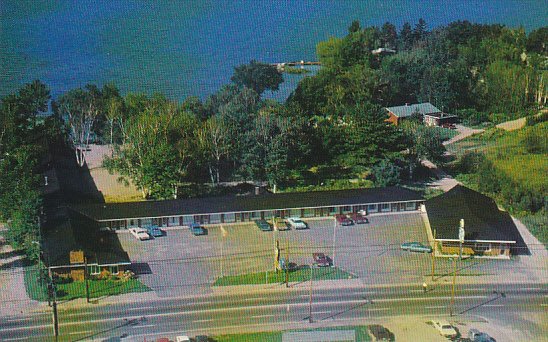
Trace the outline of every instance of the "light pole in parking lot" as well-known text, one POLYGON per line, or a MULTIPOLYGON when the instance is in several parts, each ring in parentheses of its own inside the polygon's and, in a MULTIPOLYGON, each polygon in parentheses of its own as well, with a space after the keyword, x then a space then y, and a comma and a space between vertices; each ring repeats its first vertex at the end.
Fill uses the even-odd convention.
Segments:
POLYGON ((221 242, 221 262, 220 267, 221 279, 224 275, 224 241, 227 234, 227 231, 223 228, 222 224, 220 227, 222 235, 221 242))
POLYGON ((310 267, 310 279, 309 298, 309 323, 313 323, 312 309, 312 305, 313 297, 312 298, 313 292, 313 268, 314 264, 311 264, 310 267))

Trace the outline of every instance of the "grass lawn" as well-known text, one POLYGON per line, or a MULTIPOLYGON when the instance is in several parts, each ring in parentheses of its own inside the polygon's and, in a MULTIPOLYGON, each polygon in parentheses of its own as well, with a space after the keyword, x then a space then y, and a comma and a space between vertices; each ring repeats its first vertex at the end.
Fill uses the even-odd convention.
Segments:
MULTIPOLYGON (((274 331, 272 332, 246 333, 239 334, 221 335, 215 336, 215 340, 219 342, 243 342, 252 341, 281 342, 284 331, 274 331)), ((367 331, 367 326, 341 326, 343 327, 320 328, 316 329, 296 330, 290 330, 287 332, 314 331, 321 331, 344 330, 354 330, 356 338, 355 341, 372 341, 367 331)))
MULTIPOLYGON (((272 271, 266 272, 252 273, 233 276, 227 276, 219 278, 215 281, 214 286, 246 285, 259 284, 281 283, 285 281, 285 273, 281 271, 277 273, 272 271)), ((326 267, 322 268, 313 268, 313 280, 324 280, 347 279, 356 278, 352 275, 335 267, 326 267)), ((304 267, 289 273, 289 282, 297 282, 308 281, 310 278, 310 267, 304 267)))
MULTIPOLYGON (((116 280, 90 280, 89 283, 90 298, 97 298, 135 292, 145 292, 151 290, 137 279, 130 279, 126 281, 116 280)), ((41 283, 38 276, 40 272, 34 267, 28 267, 25 271, 25 286, 30 298, 39 301, 47 301, 47 286, 45 281, 41 283)), ((81 281, 74 281, 74 282, 63 284, 57 284, 57 298, 61 300, 68 300, 86 297, 86 291, 85 282, 81 281)))

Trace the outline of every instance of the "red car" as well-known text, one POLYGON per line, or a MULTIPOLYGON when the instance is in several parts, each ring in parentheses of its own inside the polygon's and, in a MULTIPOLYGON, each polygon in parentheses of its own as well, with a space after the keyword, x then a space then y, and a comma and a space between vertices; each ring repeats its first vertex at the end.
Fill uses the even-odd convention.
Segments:
POLYGON ((329 267, 331 264, 331 260, 323 253, 313 253, 313 259, 315 264, 319 267, 329 267))
POLYGON ((340 214, 336 214, 335 217, 336 221, 343 226, 348 226, 353 224, 353 221, 345 215, 340 214))
POLYGON ((368 223, 368 219, 366 217, 359 213, 353 213, 349 215, 349 216, 352 221, 357 224, 363 224, 368 223))

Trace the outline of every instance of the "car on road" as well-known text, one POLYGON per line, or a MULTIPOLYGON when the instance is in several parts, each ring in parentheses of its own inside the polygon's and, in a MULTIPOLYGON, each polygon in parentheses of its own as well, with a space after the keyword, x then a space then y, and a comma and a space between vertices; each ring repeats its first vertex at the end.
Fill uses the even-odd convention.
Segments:
POLYGON ((291 228, 296 229, 306 229, 308 228, 307 224, 298 217, 289 217, 286 222, 291 228))
POLYGON ((371 335, 373 335, 375 341, 395 341, 395 337, 393 333, 383 326, 381 325, 376 324, 368 326, 368 329, 371 335))
POLYGON ((258 228, 262 231, 272 231, 272 227, 270 225, 266 220, 261 219, 259 220, 255 220, 254 222, 258 228))
POLYGON ((194 223, 189 226, 189 227, 192 234, 196 236, 203 235, 207 235, 207 230, 203 227, 200 225, 196 223, 194 223))
POLYGON ((364 224, 369 222, 367 218, 363 215, 359 213, 352 213, 347 216, 356 224, 364 224))
POLYGON ((402 244, 401 244, 400 248, 403 250, 414 252, 428 253, 432 253, 432 249, 430 246, 426 246, 419 242, 407 242, 402 244))
POLYGON ((336 214, 335 217, 336 222, 341 225, 344 226, 349 226, 354 224, 354 222, 349 218, 345 215, 341 214, 336 214))
POLYGON ((331 260, 323 253, 313 253, 313 259, 315 264, 319 267, 327 267, 331 266, 331 260))
POLYGON ((151 239, 151 237, 148 233, 146 229, 140 228, 130 228, 129 231, 133 236, 139 240, 144 241, 142 240, 147 240, 151 239))
POLYGON ((443 320, 439 320, 437 321, 432 321, 434 328, 438 331, 441 336, 452 338, 457 337, 458 334, 454 327, 447 321, 443 320))
POLYGON ((468 339, 473 342, 496 342, 496 340, 486 333, 480 331, 476 329, 470 329, 468 333, 468 339))
POLYGON ((150 235, 153 237, 159 237, 163 236, 163 232, 162 231, 158 226, 154 225, 150 226, 149 226, 146 228, 149 235, 150 235))

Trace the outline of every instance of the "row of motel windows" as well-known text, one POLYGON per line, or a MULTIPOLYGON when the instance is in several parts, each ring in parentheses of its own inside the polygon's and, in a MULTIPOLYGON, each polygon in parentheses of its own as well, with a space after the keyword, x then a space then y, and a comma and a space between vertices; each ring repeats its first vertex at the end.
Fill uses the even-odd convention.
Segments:
POLYGON ((319 207, 315 208, 295 209, 254 211, 246 212, 215 214, 174 216, 170 217, 136 219, 118 220, 108 221, 109 228, 117 230, 126 228, 145 227, 152 225, 156 225, 160 227, 183 226, 193 223, 206 224, 245 222, 260 219, 269 219, 273 217, 285 218, 293 216, 298 216, 303 218, 312 217, 322 217, 333 216, 336 214, 346 214, 365 210, 369 213, 406 211, 417 210, 421 202, 406 202, 402 203, 385 203, 349 206, 319 207))
POLYGON ((96 275, 100 274, 103 270, 107 270, 108 271, 112 274, 118 274, 120 270, 119 265, 105 266, 98 265, 94 264, 96 265, 88 265, 88 274, 92 275, 96 275))

